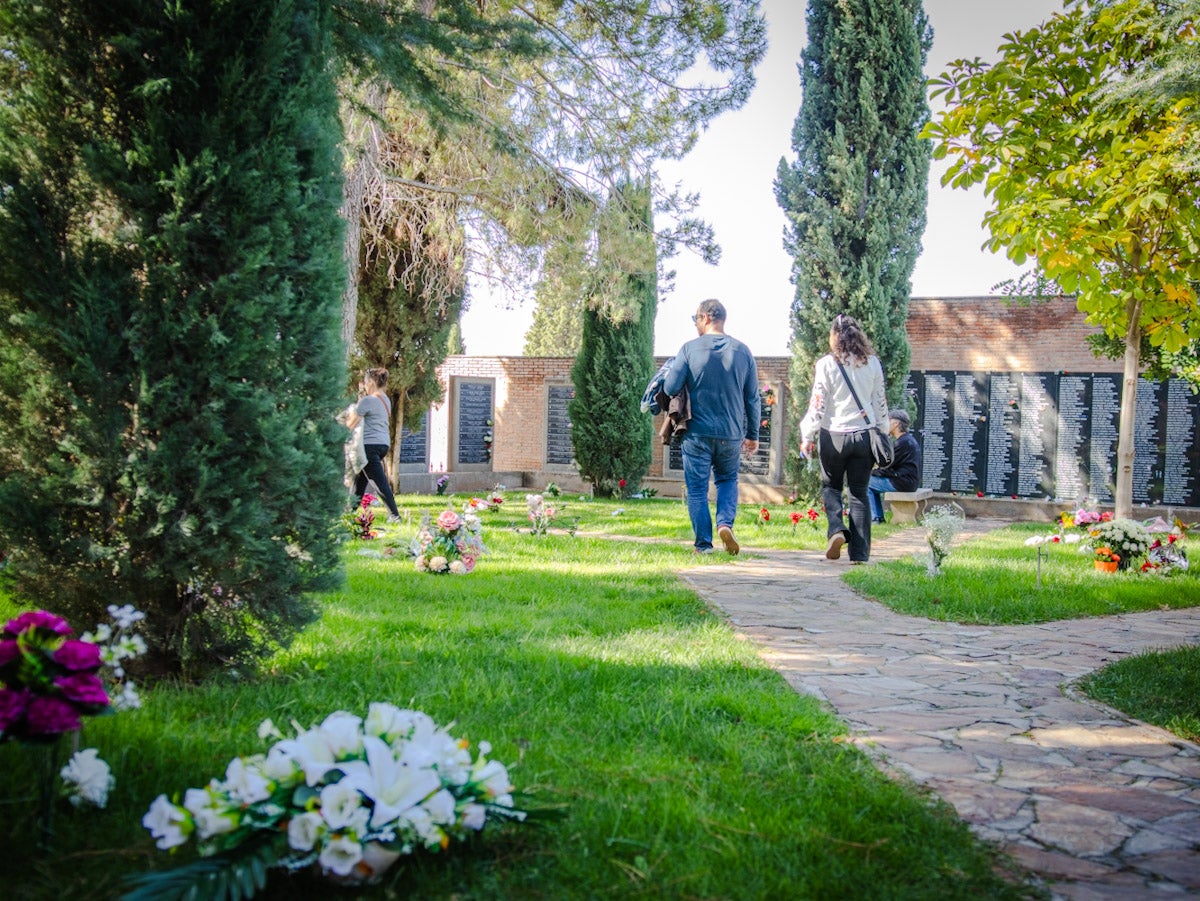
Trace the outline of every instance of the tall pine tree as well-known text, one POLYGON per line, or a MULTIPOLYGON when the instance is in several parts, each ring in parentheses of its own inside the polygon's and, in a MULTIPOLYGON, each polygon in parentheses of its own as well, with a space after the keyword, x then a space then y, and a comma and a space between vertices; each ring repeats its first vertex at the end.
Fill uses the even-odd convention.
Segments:
POLYGON ((775 195, 789 222, 785 246, 794 258, 792 277, 796 290, 791 310, 792 398, 801 416, 809 397, 814 361, 828 351, 829 326, 834 316, 846 312, 862 322, 883 363, 890 400, 900 399, 911 358, 905 332, 911 278, 925 225, 930 146, 917 135, 929 117, 923 70, 933 36, 920 0, 809 0, 807 19, 808 44, 801 59, 802 104, 793 129, 794 162, 779 161, 775 195))
POLYGON ((318 0, 198 0, 183 5, 131 0, 119 4, 50 0, 0 7, 5 52, 0 61, 0 359, 0 544, 10 555, 5 577, 16 600, 53 608, 84 629, 101 619, 106 604, 132 604, 145 611, 153 661, 164 670, 195 675, 214 665, 248 664, 289 638, 314 614, 305 592, 328 585, 337 575, 336 543, 329 526, 341 503, 339 460, 344 431, 334 420, 346 378, 337 321, 342 283, 337 101, 329 75, 328 6, 318 0))
POLYGON ((633 315, 616 322, 610 313, 589 306, 584 313, 581 347, 571 373, 575 391, 568 408, 576 463, 583 478, 591 483, 597 496, 611 496, 619 492, 622 479, 630 487, 638 485, 650 466, 652 450, 652 419, 640 411, 640 397, 653 372, 653 330, 657 304, 657 284, 651 203, 647 186, 626 180, 614 192, 607 205, 612 214, 599 237, 600 248, 610 247, 621 260, 641 260, 621 275, 626 301, 621 307, 635 311, 633 315), (640 246, 640 254, 630 250, 640 246))

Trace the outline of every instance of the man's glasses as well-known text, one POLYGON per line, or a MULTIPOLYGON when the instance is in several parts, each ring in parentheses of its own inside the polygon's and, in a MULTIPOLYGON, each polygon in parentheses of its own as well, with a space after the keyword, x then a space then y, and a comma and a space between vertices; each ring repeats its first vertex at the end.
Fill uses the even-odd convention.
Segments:
POLYGON ((706 314, 699 313, 692 316, 691 319, 694 323, 698 323, 702 318, 707 318, 706 314))

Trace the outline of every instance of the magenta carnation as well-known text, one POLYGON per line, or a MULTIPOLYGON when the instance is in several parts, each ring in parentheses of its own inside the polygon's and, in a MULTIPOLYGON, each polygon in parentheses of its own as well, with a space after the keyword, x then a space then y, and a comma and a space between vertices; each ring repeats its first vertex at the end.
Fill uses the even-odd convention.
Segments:
POLYGON ((5 688, 0 690, 0 732, 6 731, 15 723, 21 719, 29 703, 29 693, 25 691, 18 691, 5 688))
POLYGON ((59 635, 66 635, 71 634, 71 628, 64 619, 47 611, 29 611, 22 614, 8 622, 5 627, 5 634, 14 637, 31 628, 39 629, 52 632, 59 635))
POLYGON ((101 680, 93 675, 78 673, 68 676, 60 677, 55 680, 55 684, 67 700, 80 704, 103 707, 110 703, 101 680))
POLYGON ((74 705, 68 701, 55 697, 37 697, 31 700, 26 711, 26 731, 31 735, 52 735, 81 729, 80 714, 74 705))
POLYGON ((74 671, 89 670, 96 670, 101 664, 101 651, 98 645, 78 640, 66 640, 53 654, 54 661, 66 669, 74 671))
POLYGON ((0 640, 0 667, 7 665, 21 656, 20 648, 16 640, 12 639, 0 640))

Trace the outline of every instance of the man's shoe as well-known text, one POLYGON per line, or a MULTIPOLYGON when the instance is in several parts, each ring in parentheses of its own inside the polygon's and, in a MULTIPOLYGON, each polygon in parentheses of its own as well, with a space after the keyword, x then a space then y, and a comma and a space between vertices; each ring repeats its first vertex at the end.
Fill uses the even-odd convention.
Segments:
POLYGON ((724 546, 727 553, 731 555, 737 555, 740 550, 740 546, 736 540, 730 527, 726 525, 718 526, 717 534, 724 546))
POLYGON ((842 548, 846 541, 844 533, 838 532, 829 538, 825 557, 830 560, 836 560, 840 558, 842 548))
POLYGON ((695 554, 711 554, 714 552, 714 548, 710 547, 703 547, 705 548, 695 547, 693 549, 695 554))

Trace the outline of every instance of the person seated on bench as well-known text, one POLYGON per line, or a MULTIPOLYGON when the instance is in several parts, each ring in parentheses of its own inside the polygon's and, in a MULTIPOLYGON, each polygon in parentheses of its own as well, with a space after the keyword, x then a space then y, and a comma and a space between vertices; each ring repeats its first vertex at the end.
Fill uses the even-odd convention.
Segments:
POLYGON ((885 469, 876 468, 871 471, 868 494, 874 523, 884 523, 882 494, 886 492, 911 492, 919 488, 923 450, 909 431, 910 417, 905 410, 897 408, 889 411, 889 432, 895 440, 895 453, 892 465, 885 469))

